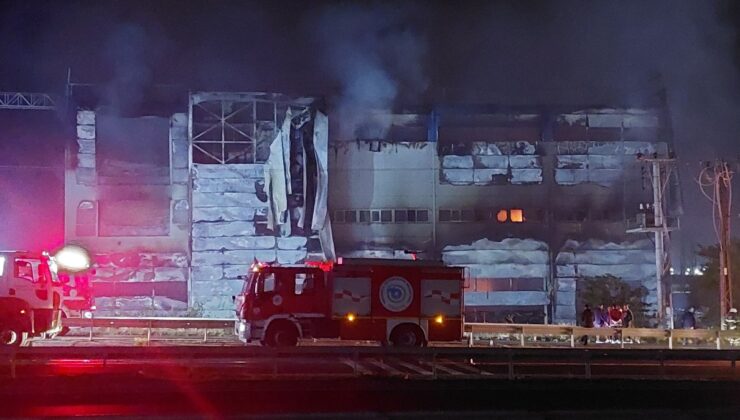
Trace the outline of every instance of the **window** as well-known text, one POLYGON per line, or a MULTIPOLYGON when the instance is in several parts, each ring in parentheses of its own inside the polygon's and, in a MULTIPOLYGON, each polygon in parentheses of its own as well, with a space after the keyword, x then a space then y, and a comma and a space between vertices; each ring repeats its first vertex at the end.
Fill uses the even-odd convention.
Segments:
POLYGON ((314 287, 314 273, 296 273, 295 278, 295 294, 300 295, 312 290, 314 287))
POLYGON ((451 211, 449 210, 441 210, 440 208, 439 213, 439 221, 442 222, 447 222, 451 221, 451 211))
POLYGON ((263 279, 263 286, 262 291, 265 292, 274 292, 276 287, 276 283, 275 274, 273 273, 266 273, 264 278, 263 279))
POLYGON ((16 278, 24 279, 33 282, 35 282, 33 270, 33 267, 30 261, 22 260, 15 260, 14 274, 16 278))
POLYGON ((410 222, 416 222, 417 220, 416 216, 416 211, 414 210, 407 210, 407 221, 410 222))
POLYGON ((423 223, 429 221, 428 211, 426 210, 417 210, 416 212, 416 216, 417 222, 423 223))
POLYGON ((475 221, 480 222, 487 221, 491 218, 491 214, 489 210, 485 209, 475 209, 474 212, 474 217, 475 221))
POLYGON ((473 291, 480 292, 514 291, 540 291, 544 290, 544 280, 541 278, 478 278, 473 280, 473 291))
POLYGON ((376 210, 372 210, 371 213, 371 220, 373 223, 377 223, 380 222, 380 211, 376 210))
POLYGON ((343 210, 339 210, 334 212, 334 216, 333 221, 337 223, 344 223, 345 221, 345 211, 343 210))
POLYGON ((461 212, 458 210, 451 210, 450 217, 450 221, 455 222, 460 222, 461 220, 461 212))
POLYGON ((362 223, 370 223, 370 211, 368 210, 360 210, 359 213, 359 222, 362 223))
POLYGON ((510 212, 510 218, 511 222, 516 223, 522 223, 525 221, 524 214, 522 209, 511 209, 510 212))
POLYGON ((407 216, 407 212, 404 210, 395 210, 394 213, 394 218, 396 223, 403 223, 407 221, 408 220, 407 216))
POLYGON ((384 223, 389 223, 393 221, 393 214, 391 210, 382 210, 381 213, 381 222, 384 223))
POLYGON ((429 222, 429 210, 425 209, 361 209, 357 210, 343 210, 334 212, 335 218, 337 222, 352 223, 375 224, 380 223, 425 223, 429 222), (341 215, 337 216, 341 211, 341 215))

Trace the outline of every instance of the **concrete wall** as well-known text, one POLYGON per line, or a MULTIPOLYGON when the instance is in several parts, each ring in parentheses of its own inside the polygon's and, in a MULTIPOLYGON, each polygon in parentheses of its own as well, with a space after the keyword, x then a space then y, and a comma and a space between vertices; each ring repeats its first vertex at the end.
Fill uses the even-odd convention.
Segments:
MULTIPOLYGON (((99 176, 96 152, 96 113, 90 110, 82 110, 77 113, 76 146, 69 151, 65 180, 65 241, 83 245, 94 253, 96 274, 93 286, 99 314, 126 315, 162 313, 172 314, 186 312, 189 275, 189 240, 190 232, 187 175, 187 121, 183 114, 175 114, 170 120, 169 138, 160 139, 171 147, 170 165, 156 170, 166 176, 99 176), (150 201, 169 203, 170 210, 162 233, 152 234, 145 228, 127 227, 127 236, 102 236, 106 229, 100 216, 101 202, 108 200, 127 203, 146 203, 150 201)), ((129 210, 133 213, 147 211, 133 206, 129 210)))
POLYGON ((267 198, 258 196, 256 189, 257 182, 264 179, 264 164, 236 164, 216 165, 194 164, 192 171, 192 261, 191 306, 203 309, 204 316, 229 317, 234 315, 234 306, 231 297, 242 289, 244 282, 237 277, 248 274, 249 267, 254 261, 293 264, 301 262, 307 257, 305 237, 275 237, 272 232, 266 230, 267 198))
MULTIPOLYGON (((576 296, 578 281, 585 278, 610 275, 620 278, 634 287, 645 287, 648 291, 648 295, 645 300, 648 318, 654 316, 657 309, 656 280, 656 269, 654 248, 650 240, 644 239, 621 243, 608 243, 596 240, 580 241, 567 241, 559 251, 555 261, 556 276, 555 305, 554 323, 572 324, 577 319, 576 296)), ((599 304, 609 305, 613 302, 584 302, 595 306, 599 304)))
POLYGON ((654 305, 655 271, 651 246, 625 232, 625 218, 636 214, 639 203, 653 201, 650 188, 643 188, 641 164, 636 158, 637 153, 666 155, 668 146, 660 141, 657 118, 649 112, 593 111, 559 115, 554 136, 559 141, 540 141, 538 129, 520 125, 513 128, 440 127, 440 143, 447 136, 447 145, 425 142, 361 141, 333 143, 330 152, 330 207, 339 255, 402 255, 402 249, 419 250, 426 256, 469 267, 473 278, 542 278, 542 290, 469 292, 468 304, 475 306, 531 306, 552 304, 550 321, 575 322, 575 294, 578 277, 610 274, 635 284, 649 286, 648 304, 654 305), (423 222, 371 219, 360 222, 361 212, 399 211, 405 209, 426 209, 430 217, 423 222), (526 223, 498 222, 494 216, 499 209, 523 209, 526 223), (522 253, 507 240, 542 245, 535 252, 539 262, 521 261, 522 253), (578 249, 579 263, 565 263, 574 246, 578 249), (638 253, 645 256, 642 260, 608 263, 638 253), (440 209, 447 214, 468 215, 455 220, 440 220, 440 209), (596 240, 611 244, 603 250, 596 240), (347 211, 358 219, 350 222, 347 211), (445 150, 447 154, 438 156, 436 150, 445 150))

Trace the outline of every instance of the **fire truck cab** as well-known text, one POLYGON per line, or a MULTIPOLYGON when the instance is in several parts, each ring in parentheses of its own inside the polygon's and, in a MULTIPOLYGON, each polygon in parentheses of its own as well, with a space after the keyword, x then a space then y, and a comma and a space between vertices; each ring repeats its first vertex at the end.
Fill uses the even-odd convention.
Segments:
POLYGON ((44 334, 52 334, 61 330, 61 296, 55 287, 58 282, 55 264, 48 254, 17 251, 0 251, 0 347, 16 347, 22 345, 26 337, 40 336, 44 334))
POLYGON ((237 315, 236 333, 243 342, 257 341, 267 346, 295 346, 300 338, 337 338, 351 340, 370 340, 397 346, 422 346, 431 341, 457 341, 462 338, 464 269, 455 267, 446 267, 441 263, 400 260, 364 259, 340 260, 337 264, 323 263, 294 266, 253 265, 240 295, 234 297, 237 315))

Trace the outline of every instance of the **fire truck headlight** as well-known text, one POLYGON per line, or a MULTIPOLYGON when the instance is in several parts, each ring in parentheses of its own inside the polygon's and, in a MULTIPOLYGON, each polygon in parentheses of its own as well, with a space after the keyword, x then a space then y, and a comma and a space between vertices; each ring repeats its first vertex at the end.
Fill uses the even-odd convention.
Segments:
POLYGON ((76 272, 83 271, 89 268, 91 264, 91 259, 89 253, 84 248, 77 246, 65 246, 54 255, 54 260, 60 269, 72 272, 76 272))
POLYGON ((444 323, 444 319, 443 315, 440 314, 435 317, 434 321, 436 324, 440 324, 440 325, 444 323))
POLYGON ((244 333, 246 330, 246 323, 242 322, 240 322, 238 328, 238 329, 240 333, 244 333))
POLYGON ((85 311, 82 313, 82 317, 86 319, 92 319, 93 317, 93 313, 89 311, 85 311))
POLYGON ((355 320, 355 315, 352 313, 348 313, 346 316, 347 321, 352 322, 355 320))

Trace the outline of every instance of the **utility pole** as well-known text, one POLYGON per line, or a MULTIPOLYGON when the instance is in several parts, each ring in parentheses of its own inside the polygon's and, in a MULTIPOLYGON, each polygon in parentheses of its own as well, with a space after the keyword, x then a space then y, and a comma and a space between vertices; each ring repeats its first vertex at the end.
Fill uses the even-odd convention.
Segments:
MULTIPOLYGON (((718 159, 714 164, 707 163, 704 169, 700 173, 699 182, 702 192, 712 203, 713 226, 717 236, 719 252, 719 278, 720 308, 721 318, 725 317, 733 306, 731 260, 731 238, 732 178, 734 174, 728 162, 718 159)), ((721 328, 725 328, 724 321, 721 328)))
POLYGON ((675 158, 662 158, 655 154, 650 157, 638 154, 638 160, 649 163, 651 167, 651 181, 653 196, 653 217, 652 224, 642 213, 642 219, 638 216, 637 226, 627 230, 628 233, 654 233, 656 280, 657 310, 657 319, 659 326, 664 324, 666 313, 666 295, 664 291, 664 277, 669 268, 669 257, 666 250, 669 239, 669 232, 677 228, 677 224, 669 225, 665 210, 665 192, 675 158))

